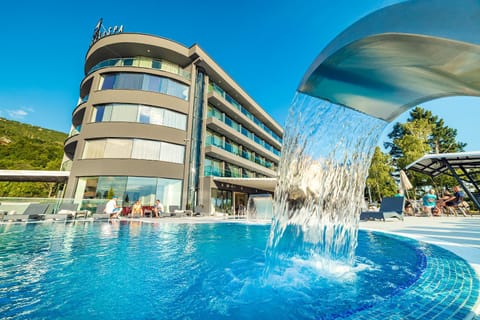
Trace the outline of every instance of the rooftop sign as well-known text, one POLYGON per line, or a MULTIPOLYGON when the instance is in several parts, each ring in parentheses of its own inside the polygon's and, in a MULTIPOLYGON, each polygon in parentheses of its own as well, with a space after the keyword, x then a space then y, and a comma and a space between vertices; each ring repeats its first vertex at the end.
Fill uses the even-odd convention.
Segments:
POLYGON ((113 27, 108 27, 108 29, 103 26, 103 18, 100 18, 94 30, 92 38, 91 45, 92 45, 97 41, 102 38, 109 35, 121 33, 123 32, 123 25, 117 26, 116 25, 112 28, 113 27))

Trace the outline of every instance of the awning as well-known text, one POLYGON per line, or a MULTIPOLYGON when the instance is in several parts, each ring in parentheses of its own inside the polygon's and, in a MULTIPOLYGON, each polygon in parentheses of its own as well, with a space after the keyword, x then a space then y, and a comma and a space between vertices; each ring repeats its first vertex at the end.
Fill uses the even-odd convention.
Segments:
POLYGON ((0 170, 0 181, 26 182, 65 182, 68 180, 70 173, 69 171, 60 171, 26 170, 0 170))
POLYGON ((480 151, 476 151, 472 152, 451 153, 435 154, 426 155, 407 166, 406 169, 418 172, 434 177, 443 174, 450 175, 456 179, 478 208, 480 209, 480 203, 479 199, 480 191, 480 151), (465 186, 469 185, 476 189, 474 194, 465 186))
POLYGON ((246 187, 254 189, 258 189, 270 192, 274 192, 277 181, 277 178, 240 178, 218 177, 214 177, 214 181, 225 183, 233 184, 234 185, 246 187))

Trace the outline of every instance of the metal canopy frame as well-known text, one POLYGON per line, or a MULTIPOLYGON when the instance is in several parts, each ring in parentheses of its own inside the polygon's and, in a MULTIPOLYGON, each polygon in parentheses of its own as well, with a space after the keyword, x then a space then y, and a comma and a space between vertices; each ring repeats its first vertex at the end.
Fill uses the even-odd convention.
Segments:
POLYGON ((445 174, 454 177, 468 195, 478 209, 480 209, 480 151, 476 151, 474 152, 448 153, 440 154, 432 154, 426 155, 407 166, 406 169, 422 173, 430 176, 433 178, 442 174, 445 174), (474 187, 476 191, 475 192, 479 197, 475 196, 466 186, 466 183, 474 187))

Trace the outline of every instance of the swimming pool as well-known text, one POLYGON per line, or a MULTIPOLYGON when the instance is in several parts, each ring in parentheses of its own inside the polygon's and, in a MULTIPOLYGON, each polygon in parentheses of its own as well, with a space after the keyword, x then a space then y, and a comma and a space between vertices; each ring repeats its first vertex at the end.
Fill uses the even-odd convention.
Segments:
POLYGON ((369 232, 360 232, 355 266, 351 268, 336 266, 325 268, 320 260, 306 261, 290 259, 268 274, 264 274, 265 260, 265 246, 269 231, 269 226, 232 223, 190 224, 126 222, 111 223, 85 222, 66 223, 0 224, 0 317, 23 319, 59 318, 80 319, 90 318, 117 319, 336 319, 462 319, 469 313, 478 297, 479 282, 470 266, 462 259, 441 248, 409 239, 369 232))

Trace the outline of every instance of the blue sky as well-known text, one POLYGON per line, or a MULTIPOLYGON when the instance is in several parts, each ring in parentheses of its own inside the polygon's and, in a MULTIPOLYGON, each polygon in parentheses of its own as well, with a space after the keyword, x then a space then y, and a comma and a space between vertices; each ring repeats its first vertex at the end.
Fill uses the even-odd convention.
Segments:
MULTIPOLYGON (((71 116, 79 95, 79 85, 83 77, 83 63, 97 20, 102 17, 105 26, 124 25, 124 32, 135 32, 152 34, 168 38, 187 46, 197 43, 256 101, 280 123, 284 123, 286 114, 301 78, 320 51, 339 33, 355 21, 369 13, 399 1, 389 0, 372 0, 366 1, 344 0, 329 1, 325 0, 231 1, 143 1, 139 3, 132 1, 17 1, 3 2, 0 14, 0 32, 2 43, 0 54, 2 65, 0 81, 0 116, 64 132, 69 132, 71 116)), ((480 113, 480 98, 462 97, 441 99, 422 105, 444 119, 447 125, 458 130, 458 140, 468 143, 467 151, 480 151, 480 142, 475 132, 480 113)), ((384 132, 379 145, 386 139, 386 134, 392 130, 390 125, 384 132)), ((396 120, 404 122, 408 115, 404 114, 396 120)))

